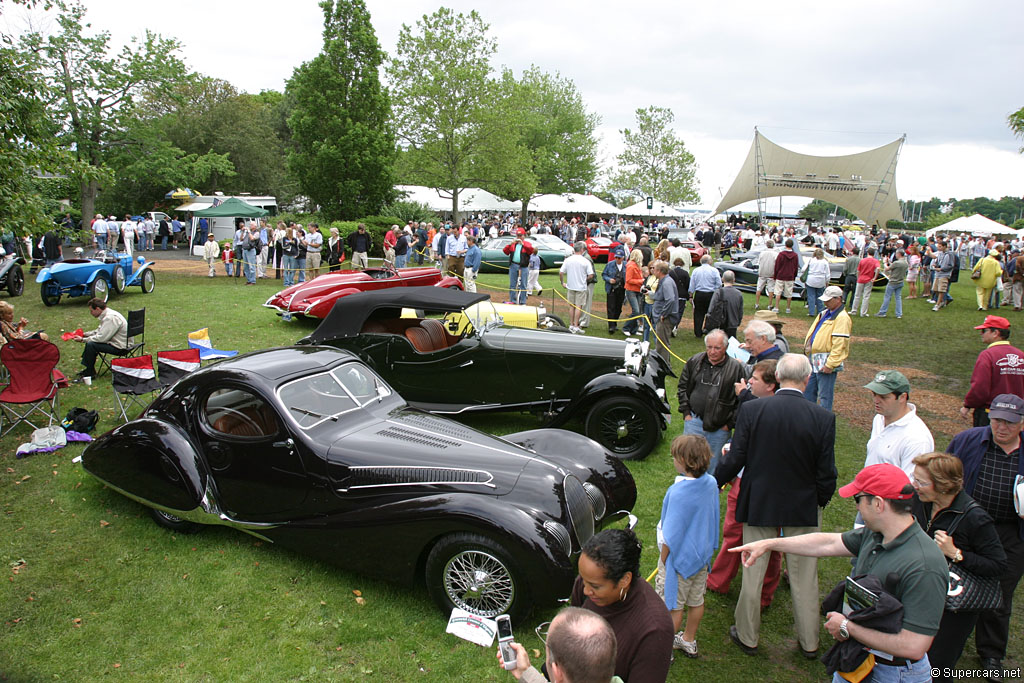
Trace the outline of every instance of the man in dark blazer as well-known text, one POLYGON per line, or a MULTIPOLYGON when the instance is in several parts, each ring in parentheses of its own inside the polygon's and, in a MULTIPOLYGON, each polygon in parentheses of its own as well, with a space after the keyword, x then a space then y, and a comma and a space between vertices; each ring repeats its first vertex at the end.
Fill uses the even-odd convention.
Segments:
MULTIPOLYGON (((835 415, 804 398, 802 392, 809 379, 812 367, 804 355, 786 354, 777 362, 776 375, 780 388, 774 396, 747 403, 739 414, 730 450, 714 473, 720 486, 731 481, 744 467, 743 482, 736 507, 736 521, 743 523, 743 543, 784 535, 788 537, 820 531, 821 511, 835 492, 837 477, 834 457, 835 415)), ((786 553, 799 647, 806 658, 815 658, 819 643, 817 559, 786 553)), ((735 612, 735 625, 730 627, 730 638, 748 655, 756 655, 759 635, 761 589, 769 555, 763 555, 750 567, 743 567, 742 587, 735 612)))
POLYGON ((608 321, 608 333, 613 333, 617 332, 618 320, 621 314, 625 292, 624 287, 626 266, 624 262, 625 252, 621 246, 616 246, 602 273, 602 278, 605 282, 606 296, 606 305, 608 321))

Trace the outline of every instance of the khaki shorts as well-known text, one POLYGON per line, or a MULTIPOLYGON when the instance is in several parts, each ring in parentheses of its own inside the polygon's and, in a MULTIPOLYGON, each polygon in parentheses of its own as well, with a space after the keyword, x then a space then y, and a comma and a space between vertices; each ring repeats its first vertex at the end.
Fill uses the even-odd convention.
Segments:
POLYGON ((759 293, 763 291, 765 294, 770 295, 774 293, 776 280, 773 278, 758 277, 756 293, 759 293))
POLYGON ((587 290, 575 290, 567 289, 566 292, 567 296, 566 297, 569 303, 581 309, 585 309, 587 300, 587 290))
POLYGON ((775 295, 787 298, 792 298, 794 285, 794 281, 788 281, 776 280, 775 285, 775 295))
POLYGON ((936 278, 933 286, 933 291, 943 293, 948 291, 949 286, 950 278, 946 277, 940 277, 936 278))
MULTIPOLYGON (((688 607, 698 607, 704 604, 708 571, 706 567, 687 580, 678 575, 678 581, 676 601, 676 610, 682 609, 684 605, 688 607)), ((659 558, 655 587, 658 594, 664 598, 665 578, 666 568, 659 558)))

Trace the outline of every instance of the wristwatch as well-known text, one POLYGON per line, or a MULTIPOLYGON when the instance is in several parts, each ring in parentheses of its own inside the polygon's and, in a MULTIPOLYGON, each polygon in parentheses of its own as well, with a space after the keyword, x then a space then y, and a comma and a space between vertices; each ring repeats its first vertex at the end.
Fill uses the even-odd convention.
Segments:
POLYGON ((844 619, 841 623, 838 630, 839 634, 844 641, 850 638, 850 634, 848 628, 849 619, 844 619))
POLYGON ((961 562, 963 559, 963 555, 960 549, 956 549, 956 553, 952 559, 952 562, 957 563, 961 562))

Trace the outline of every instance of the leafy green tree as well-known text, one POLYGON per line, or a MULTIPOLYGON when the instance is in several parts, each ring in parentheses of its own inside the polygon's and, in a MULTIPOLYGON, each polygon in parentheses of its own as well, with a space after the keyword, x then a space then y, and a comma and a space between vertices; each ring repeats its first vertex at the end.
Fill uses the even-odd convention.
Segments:
POLYGON ((396 54, 386 66, 392 89, 397 134, 403 150, 399 156, 399 176, 403 182, 443 189, 451 194, 453 216, 458 221, 458 194, 467 187, 483 187, 504 196, 526 196, 537 183, 530 170, 530 153, 520 142, 520 113, 508 105, 510 94, 500 81, 493 78, 490 60, 496 50, 496 40, 488 34, 488 27, 475 10, 466 15, 441 8, 417 21, 415 34, 411 26, 403 25, 398 38, 396 54))
POLYGON ((363 0, 324 0, 319 4, 324 13, 323 49, 317 57, 297 68, 287 86, 287 95, 292 99, 292 110, 288 119, 294 149, 289 155, 289 169, 296 178, 302 191, 318 204, 326 219, 350 219, 376 213, 393 198, 395 146, 394 133, 390 123, 389 97, 379 81, 379 69, 384 59, 363 0))
POLYGON ((526 194, 512 196, 522 202, 522 219, 525 224, 528 204, 531 198, 537 194, 574 192, 583 193, 592 187, 598 174, 596 129, 601 119, 587 110, 580 94, 572 80, 544 72, 532 65, 517 82, 511 71, 506 70, 503 75, 507 91, 512 93, 510 108, 520 115, 520 143, 529 152, 530 172, 535 182, 526 194))
MULTIPOLYGON (((1024 107, 1021 108, 1008 116, 1008 125, 1016 137, 1024 139, 1024 107)), ((1019 151, 1024 154, 1024 147, 1021 147, 1019 151)))
POLYGON ((91 216, 100 187, 112 176, 106 162, 111 150, 138 142, 130 137, 140 117, 139 104, 144 96, 158 97, 170 94, 172 88, 186 73, 176 54, 176 43, 148 31, 143 39, 134 39, 117 53, 111 54, 109 32, 86 34, 91 25, 84 22, 85 8, 77 2, 72 4, 64 0, 50 0, 56 11, 57 32, 47 37, 35 31, 23 37, 23 49, 40 52, 44 59, 43 74, 54 98, 49 102, 50 115, 62 125, 61 141, 89 171, 79 176, 81 207, 84 216, 91 216))
POLYGON ((699 201, 695 174, 697 166, 693 155, 686 149, 684 141, 677 137, 671 126, 675 117, 668 108, 651 106, 646 109, 636 109, 636 119, 637 127, 635 131, 628 128, 620 130, 625 146, 624 150, 617 158, 619 168, 612 180, 612 185, 617 188, 635 190, 671 205, 677 205, 699 201))
POLYGON ((838 218, 844 218, 853 220, 854 216, 841 207, 837 209, 835 204, 819 199, 814 199, 799 210, 798 217, 818 223, 822 223, 830 219, 834 215, 838 218))

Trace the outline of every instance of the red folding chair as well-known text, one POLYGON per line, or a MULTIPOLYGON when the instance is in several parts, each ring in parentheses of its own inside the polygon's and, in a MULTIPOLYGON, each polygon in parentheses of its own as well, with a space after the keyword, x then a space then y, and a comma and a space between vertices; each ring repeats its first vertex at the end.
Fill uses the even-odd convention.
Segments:
POLYGON ((110 362, 113 390, 118 409, 125 424, 129 421, 127 410, 133 405, 144 409, 148 404, 149 395, 162 388, 156 379, 156 375, 153 365, 152 356, 147 354, 128 358, 111 358, 110 362))
POLYGON ((52 343, 39 339, 17 339, 9 341, 0 348, 0 360, 9 372, 10 380, 0 393, 0 436, 6 435, 23 421, 34 429, 40 428, 33 420, 41 421, 42 416, 48 417, 47 427, 59 420, 59 389, 58 376, 67 385, 65 377, 55 370, 60 358, 59 349, 52 343), (6 417, 12 423, 4 430, 3 423, 6 417))
POLYGON ((182 350, 162 351, 157 352, 157 367, 161 386, 166 387, 175 383, 189 373, 200 367, 201 357, 199 348, 190 348, 182 350))

